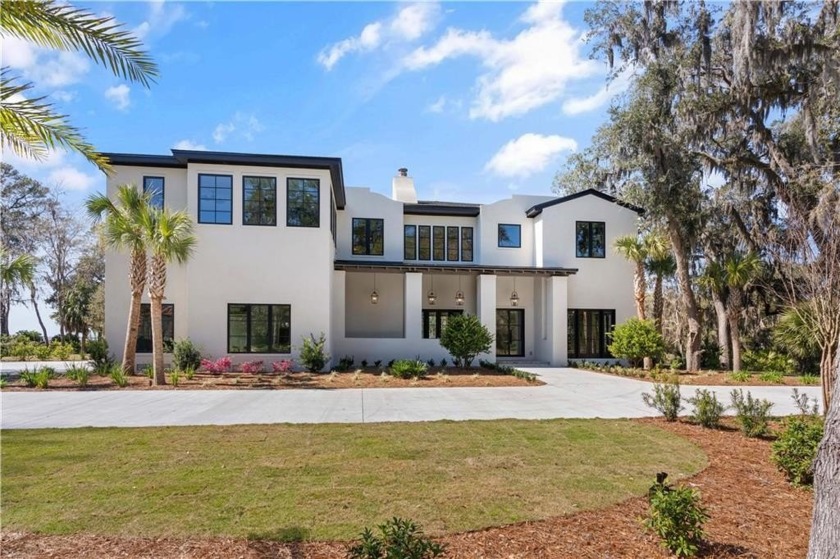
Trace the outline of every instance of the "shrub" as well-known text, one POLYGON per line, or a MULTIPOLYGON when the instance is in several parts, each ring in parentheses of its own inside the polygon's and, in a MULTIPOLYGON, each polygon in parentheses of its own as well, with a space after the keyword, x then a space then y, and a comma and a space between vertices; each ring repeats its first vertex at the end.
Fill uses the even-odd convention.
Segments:
POLYGON ((366 360, 362 360, 361 362, 361 366, 364 370, 364 368, 368 368, 368 361, 366 360))
POLYGON ((53 343, 65 343, 71 345, 71 353, 80 353, 81 349, 81 346, 79 337, 73 334, 66 333, 63 337, 60 335, 53 336, 50 341, 53 343))
POLYGON ((118 387, 124 387, 128 385, 128 378, 122 368, 120 364, 114 364, 110 367, 110 371, 108 375, 118 387))
POLYGON ((813 483, 813 463, 816 457, 818 447, 824 433, 824 426, 821 418, 813 416, 799 416, 786 419, 784 428, 772 446, 772 459, 777 466, 785 475, 787 479, 796 485, 809 485, 813 483))
POLYGON ((795 372, 796 366, 796 362, 783 354, 770 350, 756 351, 746 350, 742 357, 742 365, 744 369, 752 371, 771 372, 776 372, 784 374, 791 374, 795 372))
POLYGON ((31 371, 27 368, 20 372, 19 377, 26 387, 35 387, 35 372, 31 371))
POLYGON ((609 351, 617 358, 623 358, 638 366, 645 357, 649 357, 658 360, 663 356, 665 349, 665 343, 652 321, 633 318, 615 327, 612 333, 608 334, 611 342, 608 346, 609 351))
POLYGON ((309 337, 303 336, 302 347, 300 351, 300 360, 308 372, 320 372, 325 366, 329 358, 325 351, 326 337, 322 332, 317 340, 311 333, 309 337))
POLYGON ((294 365, 294 361, 290 359, 286 359, 284 360, 276 361, 272 363, 272 368, 273 372, 278 373, 285 373, 292 372, 294 365))
POLYGON ((180 382, 180 372, 177 370, 175 370, 170 373, 170 377, 169 379, 172 386, 175 387, 179 386, 180 382))
POLYGON ((440 367, 443 368, 447 367, 448 363, 447 359, 443 358, 440 362, 440 367))
POLYGON ((419 378, 425 376, 427 369, 427 364, 419 359, 410 360, 406 359, 402 359, 394 362, 390 369, 393 376, 404 379, 411 378, 419 378))
POLYGON ((760 437, 768 433, 769 427, 769 411, 773 405, 771 401, 765 400, 754 399, 748 390, 745 398, 742 390, 738 389, 731 392, 732 407, 736 410, 736 420, 744 434, 749 437, 760 437))
POLYGON ((27 383, 29 386, 33 386, 39 389, 44 389, 48 388, 50 380, 54 378, 55 374, 55 370, 50 367, 39 367, 33 372, 31 378, 31 384, 27 383))
POLYGON ((264 367, 264 363, 261 359, 257 361, 252 361, 243 363, 240 368, 243 373, 252 374, 262 373, 264 367))
POLYGON ((719 427, 721 416, 727 408, 717 398, 715 393, 706 389, 700 389, 695 392, 695 397, 686 400, 695 407, 691 418, 702 426, 708 428, 715 428, 719 427))
POLYGON ((483 325, 477 316, 468 314, 450 316, 440 338, 440 345, 446 349, 450 354, 456 367, 470 367, 473 361, 478 354, 490 351, 494 338, 487 328, 483 325))
POLYGON ((738 371, 736 372, 732 372, 729 376, 732 381, 739 382, 749 382, 753 376, 749 372, 745 371, 738 371))
POLYGON ((54 359, 63 361, 67 360, 74 351, 72 344, 60 342, 53 341, 50 346, 50 356, 54 359))
POLYGON ((15 333, 13 337, 19 340, 24 341, 34 342, 39 344, 44 343, 44 339, 41 333, 37 331, 33 330, 20 330, 15 333))
POLYGON ((0 389, 2 389, 6 387, 8 383, 5 377, 0 376, 0 389))
POLYGON ((354 367, 355 361, 354 356, 345 355, 339 359, 338 364, 333 368, 337 371, 341 372, 345 372, 350 370, 354 367))
POLYGON ((188 338, 175 341, 173 345, 173 367, 178 370, 185 371, 188 369, 198 369, 201 365, 201 353, 192 341, 188 338))
POLYGON ((382 364, 382 360, 381 359, 379 360, 375 360, 374 362, 374 366, 376 369, 380 369, 382 364))
POLYGON ((783 374, 777 371, 763 372, 759 377, 761 381, 772 383, 779 384, 783 382, 783 374))
POLYGON ((653 387, 653 395, 646 393, 642 393, 643 400, 646 405, 655 409, 664 415, 667 421, 675 421, 683 408, 679 384, 675 382, 673 383, 656 383, 653 387))
POLYGON ((532 382, 536 382, 537 378, 536 374, 526 372, 518 369, 514 369, 512 375, 517 378, 523 379, 530 383, 532 382))
POLYGON ((365 528, 361 535, 359 542, 348 549, 347 558, 352 559, 430 559, 441 557, 444 553, 444 546, 433 541, 425 536, 419 526, 410 520, 396 517, 377 527, 382 536, 375 535, 369 528, 365 528))
MULTIPOLYGON (((489 370, 494 370, 496 369, 496 365, 495 363, 484 360, 480 360, 478 365, 482 368, 489 370)), ((571 360, 568 366, 573 367, 571 360)))
POLYGON ((396 360, 395 359, 391 359, 387 364, 387 368, 391 369, 390 368, 392 367, 396 360))
POLYGON ((37 359, 42 360, 49 360, 52 356, 52 347, 48 345, 35 344, 33 353, 37 359))
POLYGON ((804 385, 814 385, 819 384, 820 381, 819 376, 808 373, 798 377, 799 382, 804 385))
POLYGON ((187 368, 182 371, 184 375, 187 380, 192 380, 194 377, 195 373, 195 369, 191 368, 187 368))
POLYGON ((209 372, 220 373, 229 372, 231 369, 232 363, 229 356, 225 356, 214 361, 206 359, 201 359, 200 366, 209 372))
POLYGON ((654 532, 661 538, 663 546, 679 557, 687 557, 695 555, 704 535, 703 526, 709 515, 700 502, 700 495, 696 490, 685 487, 674 487, 664 484, 664 479, 668 474, 659 474, 657 482, 649 492, 649 511, 644 523, 646 528, 654 532))
POLYGON ((84 366, 78 366, 74 365, 67 369, 66 377, 75 382, 81 387, 86 386, 88 382, 90 374, 90 370, 84 366))

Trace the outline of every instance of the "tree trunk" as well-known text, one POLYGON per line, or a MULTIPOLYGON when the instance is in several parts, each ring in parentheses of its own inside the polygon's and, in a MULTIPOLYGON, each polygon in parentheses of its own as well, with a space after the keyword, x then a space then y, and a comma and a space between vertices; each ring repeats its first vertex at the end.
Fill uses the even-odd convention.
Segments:
POLYGON ((733 288, 730 293, 730 306, 728 316, 732 346, 732 369, 735 373, 741 370, 741 344, 739 319, 741 311, 741 294, 739 288, 733 288))
POLYGON ((701 340, 701 328, 698 308, 695 296, 691 286, 690 267, 688 248, 684 245, 677 220, 672 216, 668 216, 668 224, 669 238, 673 248, 677 271, 677 278, 684 310, 688 324, 688 328, 686 348, 686 367, 688 371, 697 371, 699 367, 700 346, 701 340))
POLYGON ((637 262, 634 277, 634 294, 637 316, 641 321, 646 319, 645 299, 646 297, 646 292, 645 271, 643 262, 637 262))
POLYGON ((0 334, 8 336, 9 334, 9 303, 5 288, 0 296, 0 334))
MULTIPOLYGON (((814 466, 814 504, 809 545, 808 559, 836 559, 840 545, 840 399, 830 399, 824 426, 824 436, 819 446, 814 466)), ((833 370, 834 383, 832 387, 836 392, 840 375, 840 351, 834 354, 834 363, 830 365, 833 370)), ((823 377, 824 387, 826 377, 823 377)), ((824 375, 826 371, 820 370, 824 375)))
POLYGON ((664 310, 663 287, 663 278, 661 274, 656 274, 653 295, 653 309, 654 321, 656 329, 661 335, 663 331, 662 321, 664 310))
POLYGON ((30 299, 43 335, 45 342, 49 344, 49 339, 47 331, 44 323, 42 319, 37 301, 37 294, 36 289, 33 282, 30 286, 30 299))
POLYGON ((840 348, 837 343, 833 345, 823 348, 821 355, 820 370, 823 401, 823 409, 828 410, 833 398, 834 387, 836 389, 837 376, 840 376, 840 369, 837 362, 840 361, 840 348))
POLYGON ((151 296, 151 319, 153 347, 153 362, 154 384, 160 386, 166 384, 164 369, 163 348, 162 315, 162 297, 151 296))
POLYGON ((123 355, 122 368, 128 374, 134 374, 136 362, 136 348, 139 325, 142 294, 146 283, 146 255, 144 249, 133 249, 131 255, 131 262, 129 278, 132 296, 130 307, 123 355))
POLYGON ((713 291, 712 294, 717 320, 717 328, 718 342, 720 350, 720 364, 722 370, 729 370, 731 362, 730 353, 730 333, 727 313, 725 305, 722 298, 713 291))

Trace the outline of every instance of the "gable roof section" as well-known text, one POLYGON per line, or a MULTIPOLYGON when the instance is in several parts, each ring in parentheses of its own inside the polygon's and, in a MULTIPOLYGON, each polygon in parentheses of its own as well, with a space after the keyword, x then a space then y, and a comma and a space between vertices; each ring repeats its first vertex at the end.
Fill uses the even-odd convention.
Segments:
POLYGON ((329 170, 337 209, 344 209, 346 202, 342 163, 341 158, 239 153, 171 149, 172 155, 151 155, 116 153, 102 153, 112 165, 175 168, 187 168, 189 163, 198 163, 228 165, 239 165, 329 170))
POLYGON ((630 204, 610 195, 594 189, 588 189, 586 190, 535 205, 525 211, 528 218, 532 218, 541 214, 543 209, 586 196, 592 195, 607 201, 614 203, 631 210, 641 215, 644 214, 644 209, 634 205, 630 204))
POLYGON ((476 204, 471 204, 451 202, 425 201, 419 201, 415 204, 404 204, 403 213, 407 215, 427 215, 477 217, 480 212, 480 206, 476 204))

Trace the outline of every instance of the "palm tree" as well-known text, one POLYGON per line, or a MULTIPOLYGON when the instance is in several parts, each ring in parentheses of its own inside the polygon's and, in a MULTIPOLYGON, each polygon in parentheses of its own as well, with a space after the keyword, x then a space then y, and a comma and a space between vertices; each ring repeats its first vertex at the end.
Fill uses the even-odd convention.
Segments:
POLYGON ((646 292, 645 263, 648 256, 648 245, 645 239, 630 235, 617 237, 614 244, 615 249, 627 259, 635 264, 634 279, 634 295, 637 315, 640 320, 645 320, 646 316, 645 304, 646 292))
MULTIPOLYGON (((3 293, 12 293, 19 286, 27 286, 32 285, 35 272, 36 262, 35 258, 27 254, 22 254, 12 259, 3 248, 0 248, 0 282, 3 293)), ((2 334, 8 334, 8 323, 4 320, 2 327, 2 334)), ((2 302, 5 307, 6 301, 6 297, 2 297, 2 302)), ((2 316, 7 317, 6 312, 2 316)))
POLYGON ((146 283, 147 260, 145 234, 151 220, 151 194, 141 192, 133 185, 120 185, 117 191, 115 203, 102 193, 90 196, 86 203, 88 213, 100 226, 100 231, 106 246, 121 251, 130 252, 130 264, 129 281, 132 298, 130 304, 128 322, 123 353, 122 368, 126 373, 133 373, 135 366, 136 347, 139 324, 142 294, 146 283))
MULTIPOLYGON (((148 87, 158 73, 157 67, 136 37, 111 17, 101 17, 87 10, 73 7, 57 0, 21 0, 4 2, 0 14, 0 35, 20 38, 43 47, 68 51, 81 51, 97 63, 108 67, 115 75, 148 87)), ((51 104, 42 97, 30 97, 27 93, 34 87, 31 83, 19 81, 4 67, 0 73, 0 145, 23 157, 42 159, 51 148, 62 147, 79 153, 104 171, 109 170, 108 163, 84 138, 79 130, 68 122, 66 116, 56 112, 51 104)))
POLYGON ((761 262, 757 255, 752 252, 745 254, 737 252, 728 258, 724 264, 726 282, 729 289, 729 321, 732 340, 732 370, 738 372, 741 367, 741 346, 739 322, 742 306, 743 292, 756 277, 761 269, 761 262))
POLYGON ((662 321, 664 305, 663 290, 663 282, 665 278, 672 277, 676 272, 676 263, 671 252, 667 238, 662 235, 654 233, 647 237, 648 257, 646 264, 647 271, 654 276, 653 305, 653 314, 654 322, 658 332, 662 335, 662 321))
POLYGON ((731 336, 729 324, 729 315, 727 311, 727 302, 729 294, 725 267, 719 261, 709 261, 699 280, 700 284, 709 289, 717 317, 717 326, 718 344, 720 352, 720 365, 723 370, 728 370, 731 362, 731 336))
POLYGON ((167 264, 171 262, 184 263, 189 259, 196 243, 196 238, 193 234, 193 221, 186 211, 173 212, 167 208, 156 208, 151 212, 145 233, 146 244, 151 254, 151 264, 148 275, 148 285, 151 307, 154 382, 157 386, 165 384, 163 353, 162 309, 167 277, 167 264))

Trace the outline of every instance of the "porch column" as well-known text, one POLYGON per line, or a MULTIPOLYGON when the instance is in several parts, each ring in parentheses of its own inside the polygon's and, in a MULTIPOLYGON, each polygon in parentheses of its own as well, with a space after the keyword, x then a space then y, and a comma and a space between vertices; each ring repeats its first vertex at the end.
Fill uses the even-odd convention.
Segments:
MULTIPOLYGON (((477 275, 476 295, 477 299, 476 304, 477 315, 482 324, 488 329, 495 339, 496 331, 496 275, 477 275)), ((492 361, 496 360, 496 347, 494 342, 491 347, 491 351, 487 354, 483 354, 482 357, 492 361)))
POLYGON ((567 366, 568 362, 567 334, 568 308, 567 277, 554 276, 549 279, 548 292, 546 303, 546 311, 548 315, 548 324, 549 328, 548 337, 551 343, 551 366, 567 366))
POLYGON ((346 272, 342 270, 334 270, 332 278, 331 332, 328 337, 329 351, 331 356, 343 355, 345 351, 346 323, 346 272))
POLYGON ((422 337, 422 304, 423 300, 422 277, 422 273, 415 272, 405 273, 404 305, 405 315, 404 333, 407 340, 420 340, 422 337))

